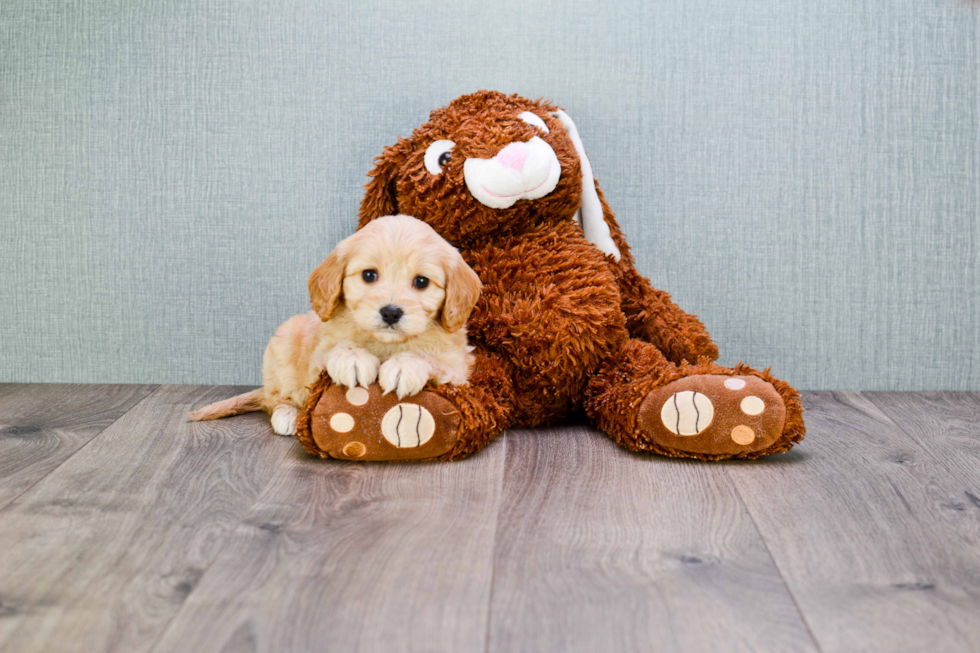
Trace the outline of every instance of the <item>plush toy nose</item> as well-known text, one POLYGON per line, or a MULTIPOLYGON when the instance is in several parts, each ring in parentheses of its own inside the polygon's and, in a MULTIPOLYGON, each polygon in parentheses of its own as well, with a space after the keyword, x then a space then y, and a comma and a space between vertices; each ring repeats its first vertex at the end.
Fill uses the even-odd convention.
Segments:
POLYGON ((514 142, 505 147, 496 155, 495 159, 506 167, 521 171, 530 154, 530 148, 526 143, 520 142, 514 142))

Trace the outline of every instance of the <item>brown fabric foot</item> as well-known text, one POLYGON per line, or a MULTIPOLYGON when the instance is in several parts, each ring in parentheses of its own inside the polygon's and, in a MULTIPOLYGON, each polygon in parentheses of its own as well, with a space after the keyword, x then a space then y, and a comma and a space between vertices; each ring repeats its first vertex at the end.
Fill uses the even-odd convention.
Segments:
POLYGON ((711 456, 734 456, 767 450, 782 435, 786 417, 786 409, 782 397, 771 384, 756 376, 700 374, 681 378, 654 390, 648 394, 641 405, 637 423, 646 436, 658 446, 669 450, 711 456))
POLYGON ((506 427, 513 409, 513 390, 507 368, 496 356, 477 350, 475 365, 468 383, 464 385, 438 385, 400 401, 392 394, 383 397, 378 386, 351 390, 333 385, 326 372, 311 386, 309 397, 297 419, 295 436, 308 452, 321 457, 351 460, 457 460, 477 452, 506 427))
POLYGON ((459 413, 448 400, 428 391, 399 400, 393 392, 384 396, 378 384, 373 384, 368 388, 347 388, 333 384, 322 391, 304 426, 308 425, 302 434, 296 435, 308 450, 322 457, 362 461, 394 461, 438 459, 448 453, 456 444, 460 418, 459 413))
POLYGON ((673 365, 651 344, 631 338, 591 382, 585 408, 595 425, 627 449, 670 456, 714 460, 733 458, 750 459, 787 451, 806 436, 799 393, 785 382, 770 375, 768 370, 758 371, 741 364, 733 368, 722 367, 707 359, 695 364, 673 365))

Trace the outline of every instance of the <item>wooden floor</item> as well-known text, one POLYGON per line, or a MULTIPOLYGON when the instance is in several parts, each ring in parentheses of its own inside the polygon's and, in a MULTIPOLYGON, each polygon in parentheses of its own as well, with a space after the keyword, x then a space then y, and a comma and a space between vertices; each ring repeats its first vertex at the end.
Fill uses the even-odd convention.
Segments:
POLYGON ((467 461, 438 464, 363 464, 320 461, 305 454, 295 440, 273 436, 264 413, 191 424, 186 411, 241 390, 233 387, 0 385, 0 650, 97 652, 318 651, 956 651, 980 651, 980 394, 806 393, 808 437, 795 451, 761 461, 712 464, 632 455, 585 426, 510 432, 467 461))

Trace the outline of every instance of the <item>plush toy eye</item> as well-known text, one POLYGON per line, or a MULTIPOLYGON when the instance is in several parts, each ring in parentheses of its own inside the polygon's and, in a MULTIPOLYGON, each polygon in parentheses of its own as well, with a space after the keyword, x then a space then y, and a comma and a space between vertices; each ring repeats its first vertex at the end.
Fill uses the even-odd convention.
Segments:
POLYGON ((361 275, 364 282, 369 283, 373 283, 378 279, 378 274, 376 270, 373 269, 363 270, 362 275, 361 275))
POLYGON ((542 118, 530 112, 524 111, 517 116, 526 123, 540 129, 546 133, 550 133, 550 131, 544 122, 542 118))
POLYGON ((438 175, 443 172, 443 168, 451 159, 451 151, 455 144, 452 140, 438 140, 429 145, 424 156, 424 164, 427 171, 434 175, 438 175))
POLYGON ((429 279, 420 275, 415 277, 413 281, 413 285, 416 289, 420 290, 424 290, 429 284, 429 279))

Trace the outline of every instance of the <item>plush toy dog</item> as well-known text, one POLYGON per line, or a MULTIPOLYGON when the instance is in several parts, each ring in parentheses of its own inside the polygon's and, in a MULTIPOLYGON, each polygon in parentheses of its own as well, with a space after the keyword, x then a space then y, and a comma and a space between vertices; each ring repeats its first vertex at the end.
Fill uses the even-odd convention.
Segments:
POLYGON ((366 400, 351 401, 325 375, 316 383, 297 423, 297 437, 309 451, 325 457, 362 460, 413 459, 457 459, 477 451, 505 428, 552 424, 583 408, 592 423, 629 450, 703 459, 752 458, 787 451, 805 435, 799 394, 786 383, 744 365, 731 369, 713 363, 719 352, 699 320, 679 308, 637 272, 626 241, 595 180, 574 121, 557 106, 512 95, 483 91, 463 96, 436 112, 412 136, 384 149, 373 172, 360 211, 360 226, 382 216, 403 212, 426 222, 458 249, 483 282, 483 293, 468 323, 470 343, 475 347, 476 363, 468 385, 432 387, 401 401, 372 387, 366 400), (359 426, 340 433, 330 423, 359 426))

